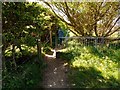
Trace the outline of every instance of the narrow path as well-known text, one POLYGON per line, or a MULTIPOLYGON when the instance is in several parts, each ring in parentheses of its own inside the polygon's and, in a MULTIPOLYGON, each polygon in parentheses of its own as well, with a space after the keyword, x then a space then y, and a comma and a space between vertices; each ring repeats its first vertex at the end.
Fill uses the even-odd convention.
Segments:
POLYGON ((57 59, 49 55, 50 56, 45 56, 45 59, 44 59, 47 64, 47 68, 45 69, 43 79, 43 83, 42 84, 43 88, 69 88, 68 78, 67 75, 68 69, 67 62, 65 60, 57 59))

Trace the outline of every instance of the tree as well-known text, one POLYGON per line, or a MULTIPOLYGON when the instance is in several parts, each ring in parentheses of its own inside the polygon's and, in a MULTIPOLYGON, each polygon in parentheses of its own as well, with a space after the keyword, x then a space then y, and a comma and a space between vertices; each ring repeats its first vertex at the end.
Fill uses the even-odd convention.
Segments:
POLYGON ((119 6, 119 2, 83 2, 54 2, 50 3, 48 2, 43 2, 48 5, 57 17, 71 27, 71 30, 75 35, 80 36, 102 36, 107 37, 120 30, 120 28, 117 24, 120 18, 119 13, 118 15, 119 6))
POLYGON ((51 23, 46 23, 47 20, 45 19, 46 15, 49 16, 47 13, 46 9, 44 8, 40 5, 36 3, 19 2, 3 2, 2 5, 3 10, 2 11, 2 21, 3 27, 2 25, 3 33, 3 56, 4 58, 5 50, 10 46, 12 46, 12 53, 14 65, 16 68, 15 55, 15 47, 19 48, 22 53, 23 50, 21 49, 21 45, 24 44, 28 46, 35 46, 37 44, 36 39, 42 37, 42 35, 44 35, 46 27, 47 26, 51 23))

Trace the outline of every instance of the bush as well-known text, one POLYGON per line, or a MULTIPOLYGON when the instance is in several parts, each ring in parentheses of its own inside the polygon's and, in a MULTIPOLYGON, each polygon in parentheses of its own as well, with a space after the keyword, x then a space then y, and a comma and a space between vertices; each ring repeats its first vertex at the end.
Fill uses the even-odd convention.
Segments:
POLYGON ((19 90, 19 88, 23 89, 30 88, 34 88, 41 80, 42 82, 42 75, 41 71, 43 68, 33 60, 31 60, 31 61, 21 65, 17 68, 17 71, 13 70, 15 71, 12 70, 12 72, 10 71, 11 72, 6 71, 8 72, 3 72, 3 90, 9 90, 7 89, 16 90, 18 88, 19 90))
POLYGON ((44 53, 52 55, 54 53, 50 50, 52 49, 48 46, 46 47, 44 47, 43 50, 44 53))

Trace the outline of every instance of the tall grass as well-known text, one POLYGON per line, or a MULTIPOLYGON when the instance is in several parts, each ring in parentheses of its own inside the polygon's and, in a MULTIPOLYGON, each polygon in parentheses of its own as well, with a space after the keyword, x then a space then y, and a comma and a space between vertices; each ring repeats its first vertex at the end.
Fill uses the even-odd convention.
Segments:
POLYGON ((40 83, 42 80, 42 69, 44 69, 44 64, 45 63, 41 62, 43 64, 39 64, 38 61, 37 55, 36 48, 31 47, 27 47, 27 46, 23 48, 24 50, 23 55, 21 55, 19 51, 16 50, 16 59, 17 67, 16 71, 14 68, 13 70, 12 63, 10 60, 11 56, 12 58, 11 53, 11 51, 9 51, 5 53, 6 57, 6 70, 3 70, 2 81, 3 79, 2 85, 2 89, 5 90, 15 90, 22 89, 20 90, 24 89, 23 90, 34 88, 41 87, 40 84, 40 83))
POLYGON ((69 61, 71 70, 70 68, 69 76, 71 83, 72 87, 79 88, 91 88, 89 87, 96 88, 104 88, 109 87, 116 88, 120 87, 120 83, 118 79, 118 63, 120 60, 120 48, 109 48, 106 46, 100 46, 96 47, 92 46, 85 46, 81 45, 78 43, 74 41, 72 41, 68 43, 68 45, 67 49, 61 57, 69 61))

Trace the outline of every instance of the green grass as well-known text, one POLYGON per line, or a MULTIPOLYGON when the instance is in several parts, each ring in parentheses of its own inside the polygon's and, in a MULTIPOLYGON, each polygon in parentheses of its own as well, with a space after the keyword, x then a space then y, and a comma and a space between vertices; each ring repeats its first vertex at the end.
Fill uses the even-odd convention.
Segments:
POLYGON ((17 65, 17 69, 15 70, 13 66, 12 68, 12 63, 10 60, 9 62, 9 58, 11 58, 11 56, 12 55, 8 54, 12 52, 6 52, 6 54, 5 54, 8 58, 5 58, 8 59, 8 60, 6 60, 6 66, 7 70, 3 70, 2 77, 3 75, 2 79, 3 81, 2 86, 3 90, 9 90, 7 89, 14 90, 20 89, 22 90, 34 88, 41 87, 41 84, 40 84, 42 81, 42 70, 43 70, 45 65, 44 64, 45 63, 41 62, 39 63, 38 61, 37 52, 36 54, 36 49, 32 47, 33 48, 27 47, 25 48, 24 49, 24 53, 23 51, 24 57, 21 57, 22 56, 18 54, 21 52, 17 51, 19 52, 16 52, 16 61, 18 61, 19 60, 18 64, 17 65), (20 63, 23 62, 26 61, 25 63, 20 63), (43 64, 39 64, 41 63, 43 64), (20 57, 20 60, 19 59, 20 57), (27 59, 29 60, 26 60, 27 59))
POLYGON ((70 71, 68 75, 69 75, 69 77, 72 87, 79 88, 109 88, 107 87, 116 88, 120 87, 120 82, 118 76, 118 63, 120 60, 120 48, 114 49, 116 48, 108 48, 104 46, 105 47, 100 47, 96 48, 92 46, 81 46, 77 44, 78 43, 71 41, 73 42, 70 42, 67 48, 67 51, 63 52, 63 55, 62 53, 61 58, 63 58, 69 61, 70 71))
POLYGON ((18 66, 17 70, 7 71, 8 72, 3 72, 3 90, 7 90, 9 89, 16 90, 17 87, 19 89, 20 88, 24 89, 29 88, 35 88, 42 80, 42 72, 41 74, 43 67, 41 66, 36 62, 34 61, 36 60, 30 60, 30 61, 24 64, 18 66))

